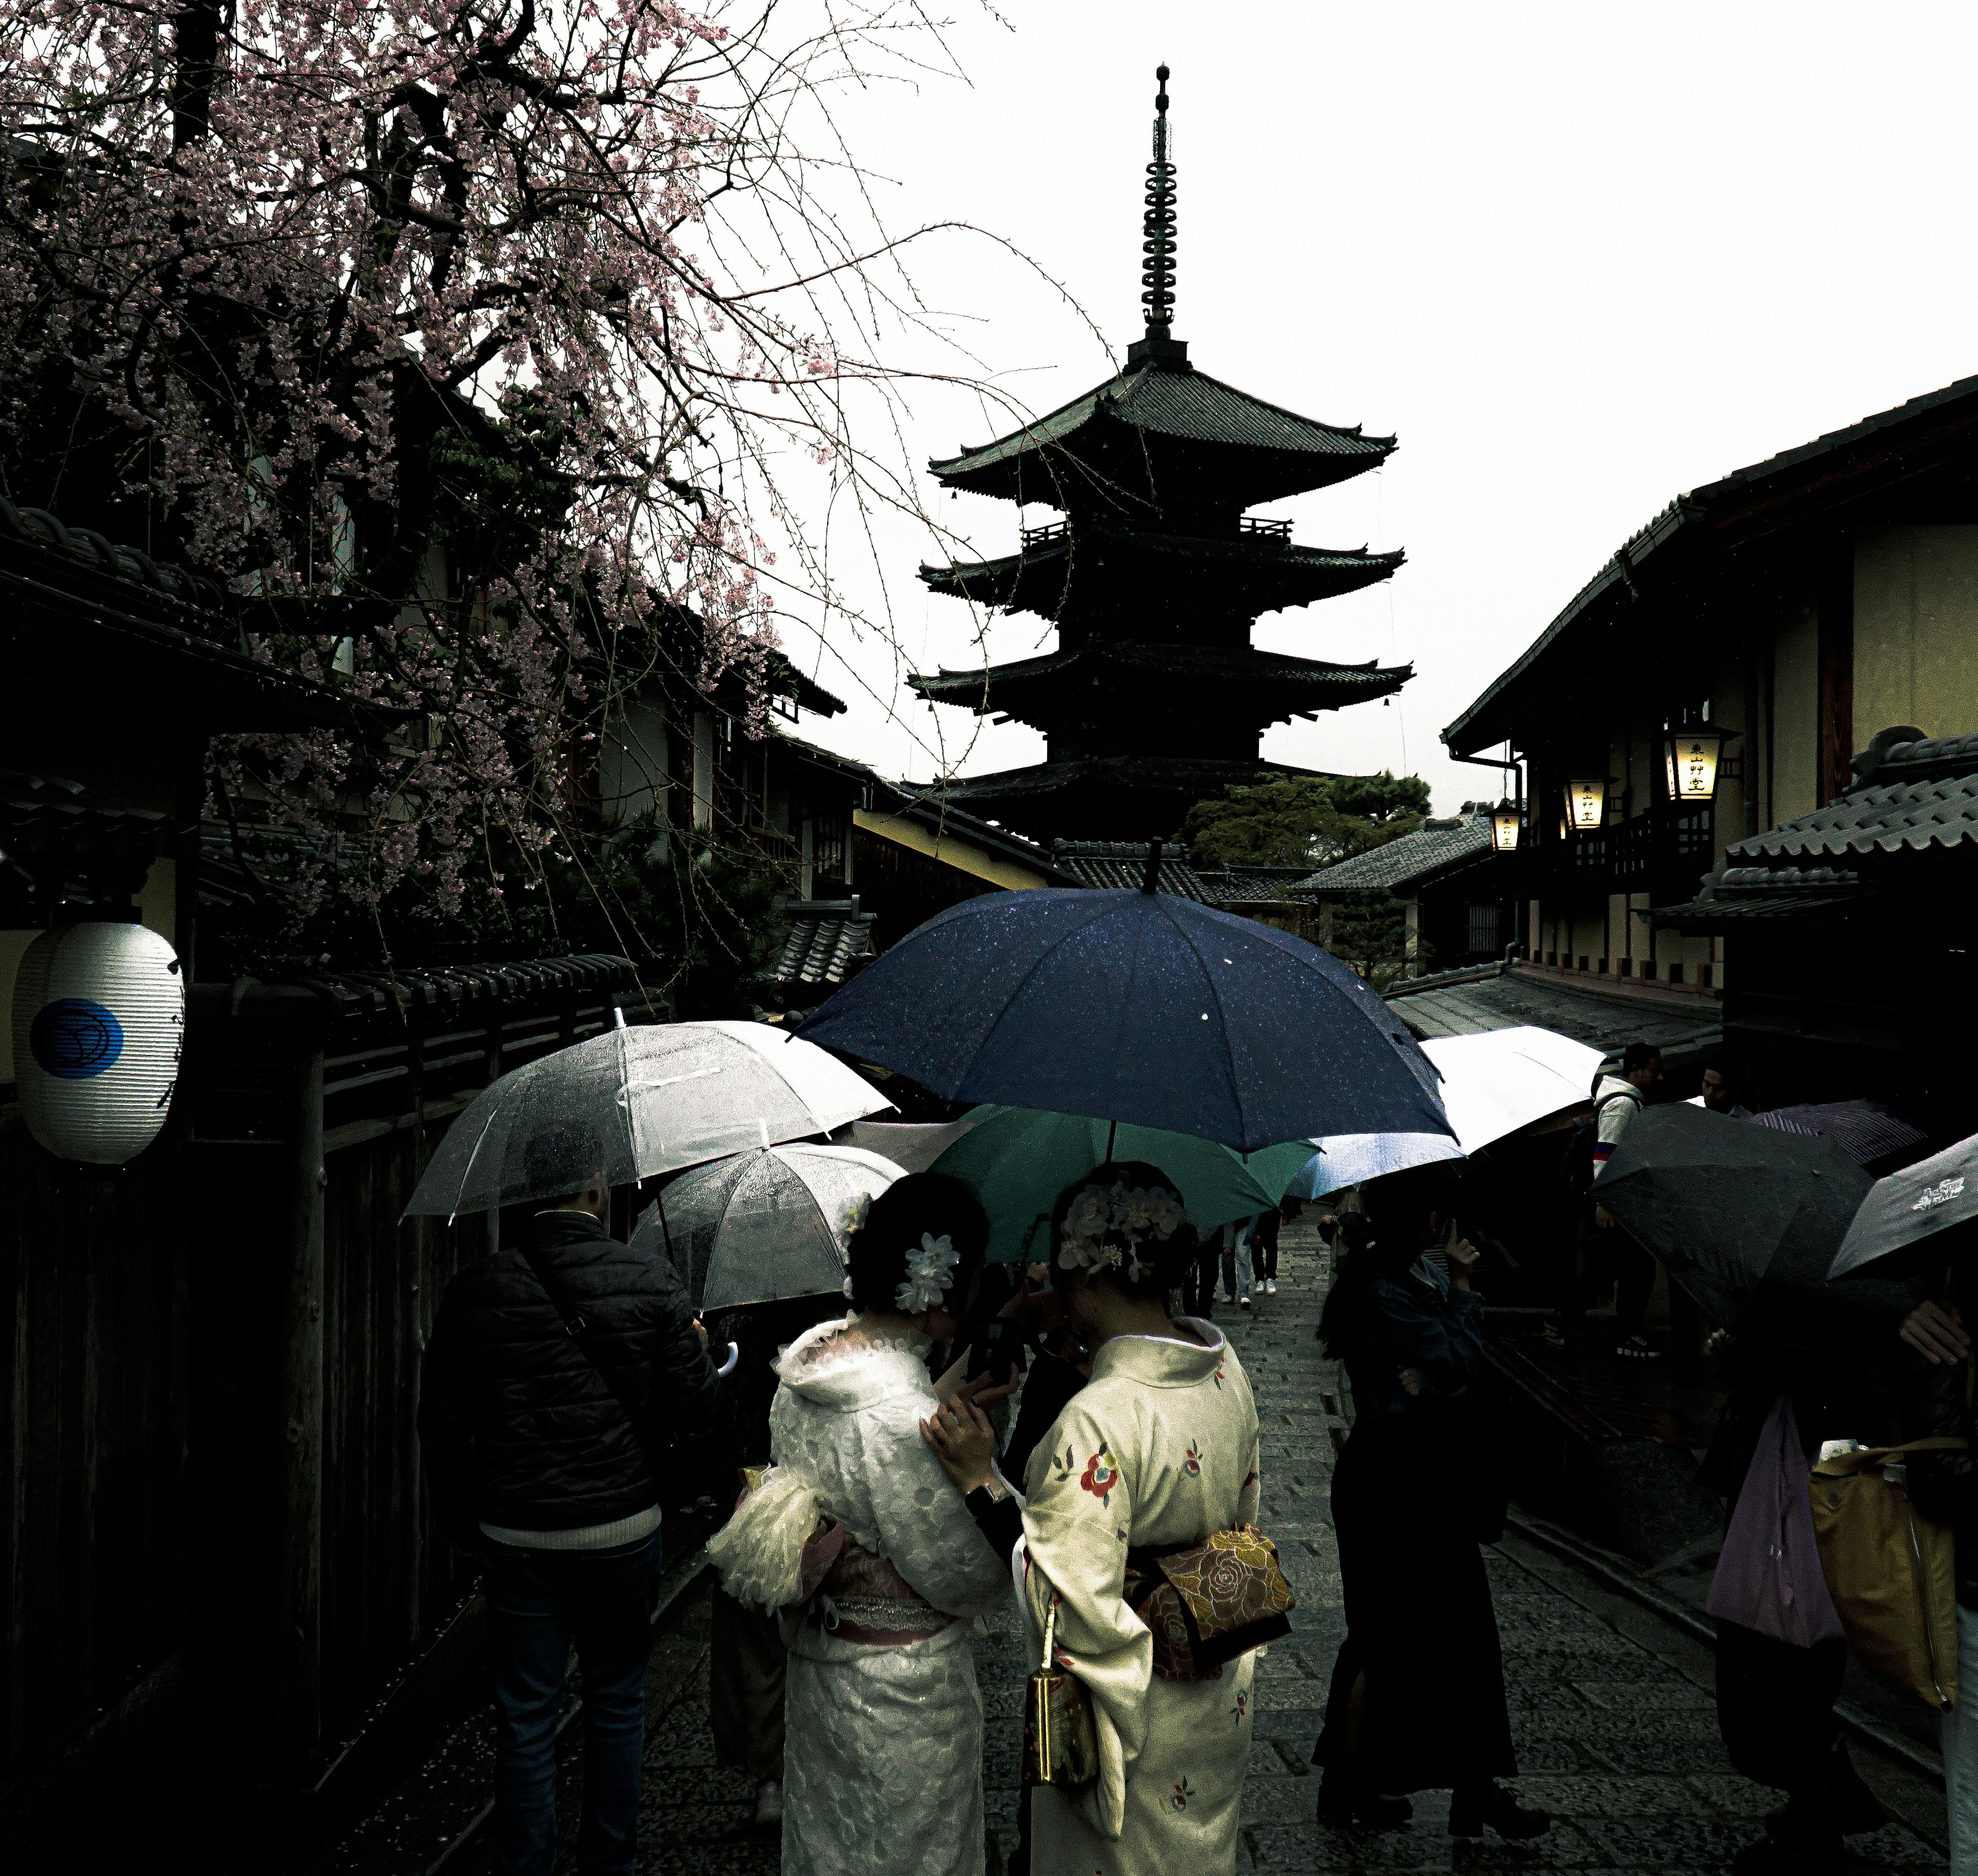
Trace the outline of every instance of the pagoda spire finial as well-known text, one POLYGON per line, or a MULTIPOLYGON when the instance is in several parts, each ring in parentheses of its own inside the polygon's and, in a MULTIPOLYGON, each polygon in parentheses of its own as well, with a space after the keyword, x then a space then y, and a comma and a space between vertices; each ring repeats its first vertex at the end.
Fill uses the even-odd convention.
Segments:
POLYGON ((1152 160, 1147 164, 1143 228, 1142 301, 1148 339, 1166 339, 1171 337, 1176 246, 1176 170, 1171 158, 1166 85, 1170 70, 1164 63, 1156 69, 1158 88, 1153 131, 1152 160))

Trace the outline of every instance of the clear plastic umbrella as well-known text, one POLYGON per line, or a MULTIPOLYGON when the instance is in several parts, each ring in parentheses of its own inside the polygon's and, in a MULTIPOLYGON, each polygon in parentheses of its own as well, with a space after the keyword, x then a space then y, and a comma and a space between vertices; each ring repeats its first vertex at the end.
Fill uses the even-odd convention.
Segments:
POLYGON ((890 1105, 873 1087, 825 1050, 766 1024, 719 1021, 620 1027, 511 1071, 483 1090, 452 1124, 418 1184, 406 1215, 455 1216, 571 1193, 601 1170, 608 1185, 620 1186, 747 1149, 825 1133, 890 1105))
POLYGON ((878 1196, 903 1174, 903 1169, 880 1156, 855 1148, 797 1143, 746 1152, 692 1170, 673 1184, 641 1218, 630 1241, 633 1246, 670 1254, 698 1310, 712 1311, 787 1298, 836 1292, 845 1273, 843 1249, 851 1209, 858 1201, 878 1196))

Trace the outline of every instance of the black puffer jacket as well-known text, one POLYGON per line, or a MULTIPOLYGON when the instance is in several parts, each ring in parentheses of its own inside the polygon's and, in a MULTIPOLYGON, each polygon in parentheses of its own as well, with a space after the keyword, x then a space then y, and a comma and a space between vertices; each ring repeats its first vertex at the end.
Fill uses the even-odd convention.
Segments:
MULTIPOLYGON (((456 1536, 468 1537, 481 1522, 531 1531, 564 1530, 615 1521, 659 1503, 661 1484, 623 1406, 574 1341, 519 1249, 509 1247, 456 1276, 444 1295, 423 1362, 419 1431, 427 1473, 443 1520, 456 1536)), ((700 1438, 710 1421, 719 1382, 695 1328, 688 1296, 669 1262, 611 1239, 601 1222, 580 1211, 541 1213, 532 1223, 542 1256, 587 1320, 589 1340, 622 1382, 646 1402, 651 1424, 685 1441, 700 1438)))

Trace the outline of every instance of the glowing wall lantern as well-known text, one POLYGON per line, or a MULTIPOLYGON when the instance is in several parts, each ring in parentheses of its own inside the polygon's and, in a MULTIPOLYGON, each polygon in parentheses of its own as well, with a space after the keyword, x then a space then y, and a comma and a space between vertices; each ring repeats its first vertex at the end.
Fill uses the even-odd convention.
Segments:
POLYGON ((175 1091, 184 1030, 184 994, 174 950, 163 937, 139 924, 104 921, 58 927, 43 933, 28 946, 18 968, 12 1010, 12 1038, 16 1076, 24 1120, 35 1140, 62 1159, 104 1165, 121 1165, 144 1150, 164 1128, 175 1091))
POLYGON ((1670 733, 1665 743, 1665 774, 1670 799, 1694 802, 1710 801, 1714 796, 1720 751, 1724 738, 1721 733, 1710 728, 1691 726, 1670 733))
POLYGON ((1506 853, 1515 851, 1518 845, 1521 820, 1520 810, 1517 805, 1507 799, 1500 801, 1491 814, 1492 847, 1494 852, 1506 853))
POLYGON ((1587 777, 1569 781, 1566 789, 1568 821, 1575 831, 1583 832, 1598 830, 1605 824, 1606 779, 1603 777, 1587 777))

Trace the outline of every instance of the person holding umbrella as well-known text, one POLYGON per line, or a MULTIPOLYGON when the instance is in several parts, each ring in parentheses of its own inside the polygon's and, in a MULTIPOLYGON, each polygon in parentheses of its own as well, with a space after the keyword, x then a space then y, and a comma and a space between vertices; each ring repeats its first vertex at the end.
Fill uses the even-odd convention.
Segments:
POLYGON ((708 1424, 719 1385, 690 1305, 669 1262, 610 1238, 605 1143, 582 1125, 549 1125, 526 1140, 514 1176, 541 1197, 526 1246, 507 1246, 455 1277, 442 1299, 422 1365, 418 1431, 428 1481, 449 1536, 482 1561, 498 1719, 494 1830, 495 1868, 504 1876, 548 1876, 557 1861, 554 1734, 573 1640, 583 1678, 586 1759, 579 1859, 587 1872, 631 1876, 645 1739, 643 1679, 651 1649, 650 1612, 660 1569, 660 1492, 666 1464, 654 1423, 692 1435, 708 1424))

